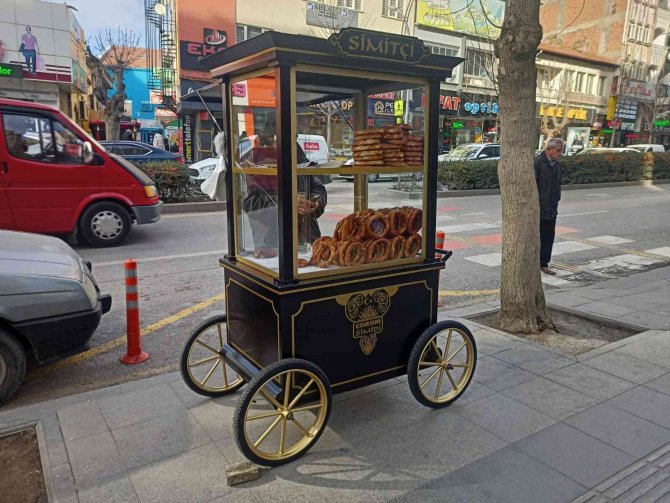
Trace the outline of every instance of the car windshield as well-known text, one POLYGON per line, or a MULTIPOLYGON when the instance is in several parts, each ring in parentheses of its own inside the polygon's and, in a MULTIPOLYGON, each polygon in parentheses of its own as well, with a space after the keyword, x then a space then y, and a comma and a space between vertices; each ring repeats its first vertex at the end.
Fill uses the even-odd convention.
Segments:
POLYGON ((471 155, 477 152, 481 145, 461 145, 447 154, 450 157, 466 157, 471 155))

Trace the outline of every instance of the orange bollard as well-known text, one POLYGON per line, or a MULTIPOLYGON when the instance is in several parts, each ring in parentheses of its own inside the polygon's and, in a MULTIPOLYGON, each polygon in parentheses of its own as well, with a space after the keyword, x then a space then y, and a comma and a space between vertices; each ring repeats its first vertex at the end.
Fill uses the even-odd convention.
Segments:
POLYGON ((124 356, 120 357, 120 361, 125 364, 131 364, 140 363, 145 361, 150 357, 147 353, 142 351, 140 338, 139 299, 137 271, 137 262, 132 259, 127 259, 124 265, 125 273, 126 299, 127 321, 127 352, 124 356))
MULTIPOLYGON (((445 237, 445 233, 441 231, 437 231, 436 234, 435 243, 435 247, 439 249, 443 249, 445 237)), ((438 253, 436 253, 434 258, 438 259, 442 257, 442 255, 438 253)))

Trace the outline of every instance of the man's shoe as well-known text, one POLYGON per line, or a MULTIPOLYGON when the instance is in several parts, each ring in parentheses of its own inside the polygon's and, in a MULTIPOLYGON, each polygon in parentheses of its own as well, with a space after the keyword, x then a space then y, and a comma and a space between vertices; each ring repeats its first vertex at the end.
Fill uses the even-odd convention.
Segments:
POLYGON ((551 275, 556 275, 556 272, 552 270, 551 270, 547 267, 541 267, 541 271, 546 274, 551 275))

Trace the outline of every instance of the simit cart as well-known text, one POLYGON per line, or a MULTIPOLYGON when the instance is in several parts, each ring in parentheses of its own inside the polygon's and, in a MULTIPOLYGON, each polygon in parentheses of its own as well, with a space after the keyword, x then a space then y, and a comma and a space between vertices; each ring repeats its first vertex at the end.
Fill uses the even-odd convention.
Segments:
POLYGON ((276 465, 288 462, 308 451, 325 429, 332 403, 332 395, 406 374, 412 394, 424 406, 438 408, 451 404, 467 389, 476 367, 476 344, 469 330, 457 321, 436 321, 440 273, 450 252, 435 249, 438 136, 440 84, 462 59, 433 55, 419 39, 348 28, 326 39, 268 32, 207 58, 213 77, 221 80, 227 145, 227 234, 230 253, 220 260, 225 276, 226 315, 207 320, 192 333, 182 354, 181 371, 187 385, 197 393, 212 397, 230 394, 245 386, 234 414, 235 442, 246 457, 259 464, 276 465), (399 204, 388 184, 372 184, 381 175, 393 175, 398 183, 421 187, 423 197, 413 205, 399 204), (308 159, 322 137, 332 146, 353 156, 318 165, 308 159), (348 174, 354 183, 337 178, 348 174))

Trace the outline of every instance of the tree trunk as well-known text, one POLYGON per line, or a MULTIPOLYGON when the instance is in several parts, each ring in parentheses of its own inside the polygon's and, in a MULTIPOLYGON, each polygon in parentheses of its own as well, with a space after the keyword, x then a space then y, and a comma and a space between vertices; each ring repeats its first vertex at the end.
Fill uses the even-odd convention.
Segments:
POLYGON ((501 129, 504 133, 501 143, 501 159, 498 167, 501 191, 503 223, 502 230, 501 307, 498 318, 499 325, 502 330, 514 333, 526 333, 537 332, 543 324, 549 322, 540 275, 539 258, 539 202, 533 166, 535 135, 536 89, 536 69, 535 60, 542 33, 539 18, 540 0, 507 0, 505 17, 501 34, 495 48, 499 61, 500 119, 501 129))
POLYGON ((124 111, 125 97, 125 87, 123 80, 124 68, 114 70, 114 75, 116 91, 107 101, 105 105, 106 115, 105 121, 106 131, 106 136, 107 140, 118 140, 120 137, 120 121, 124 111))

